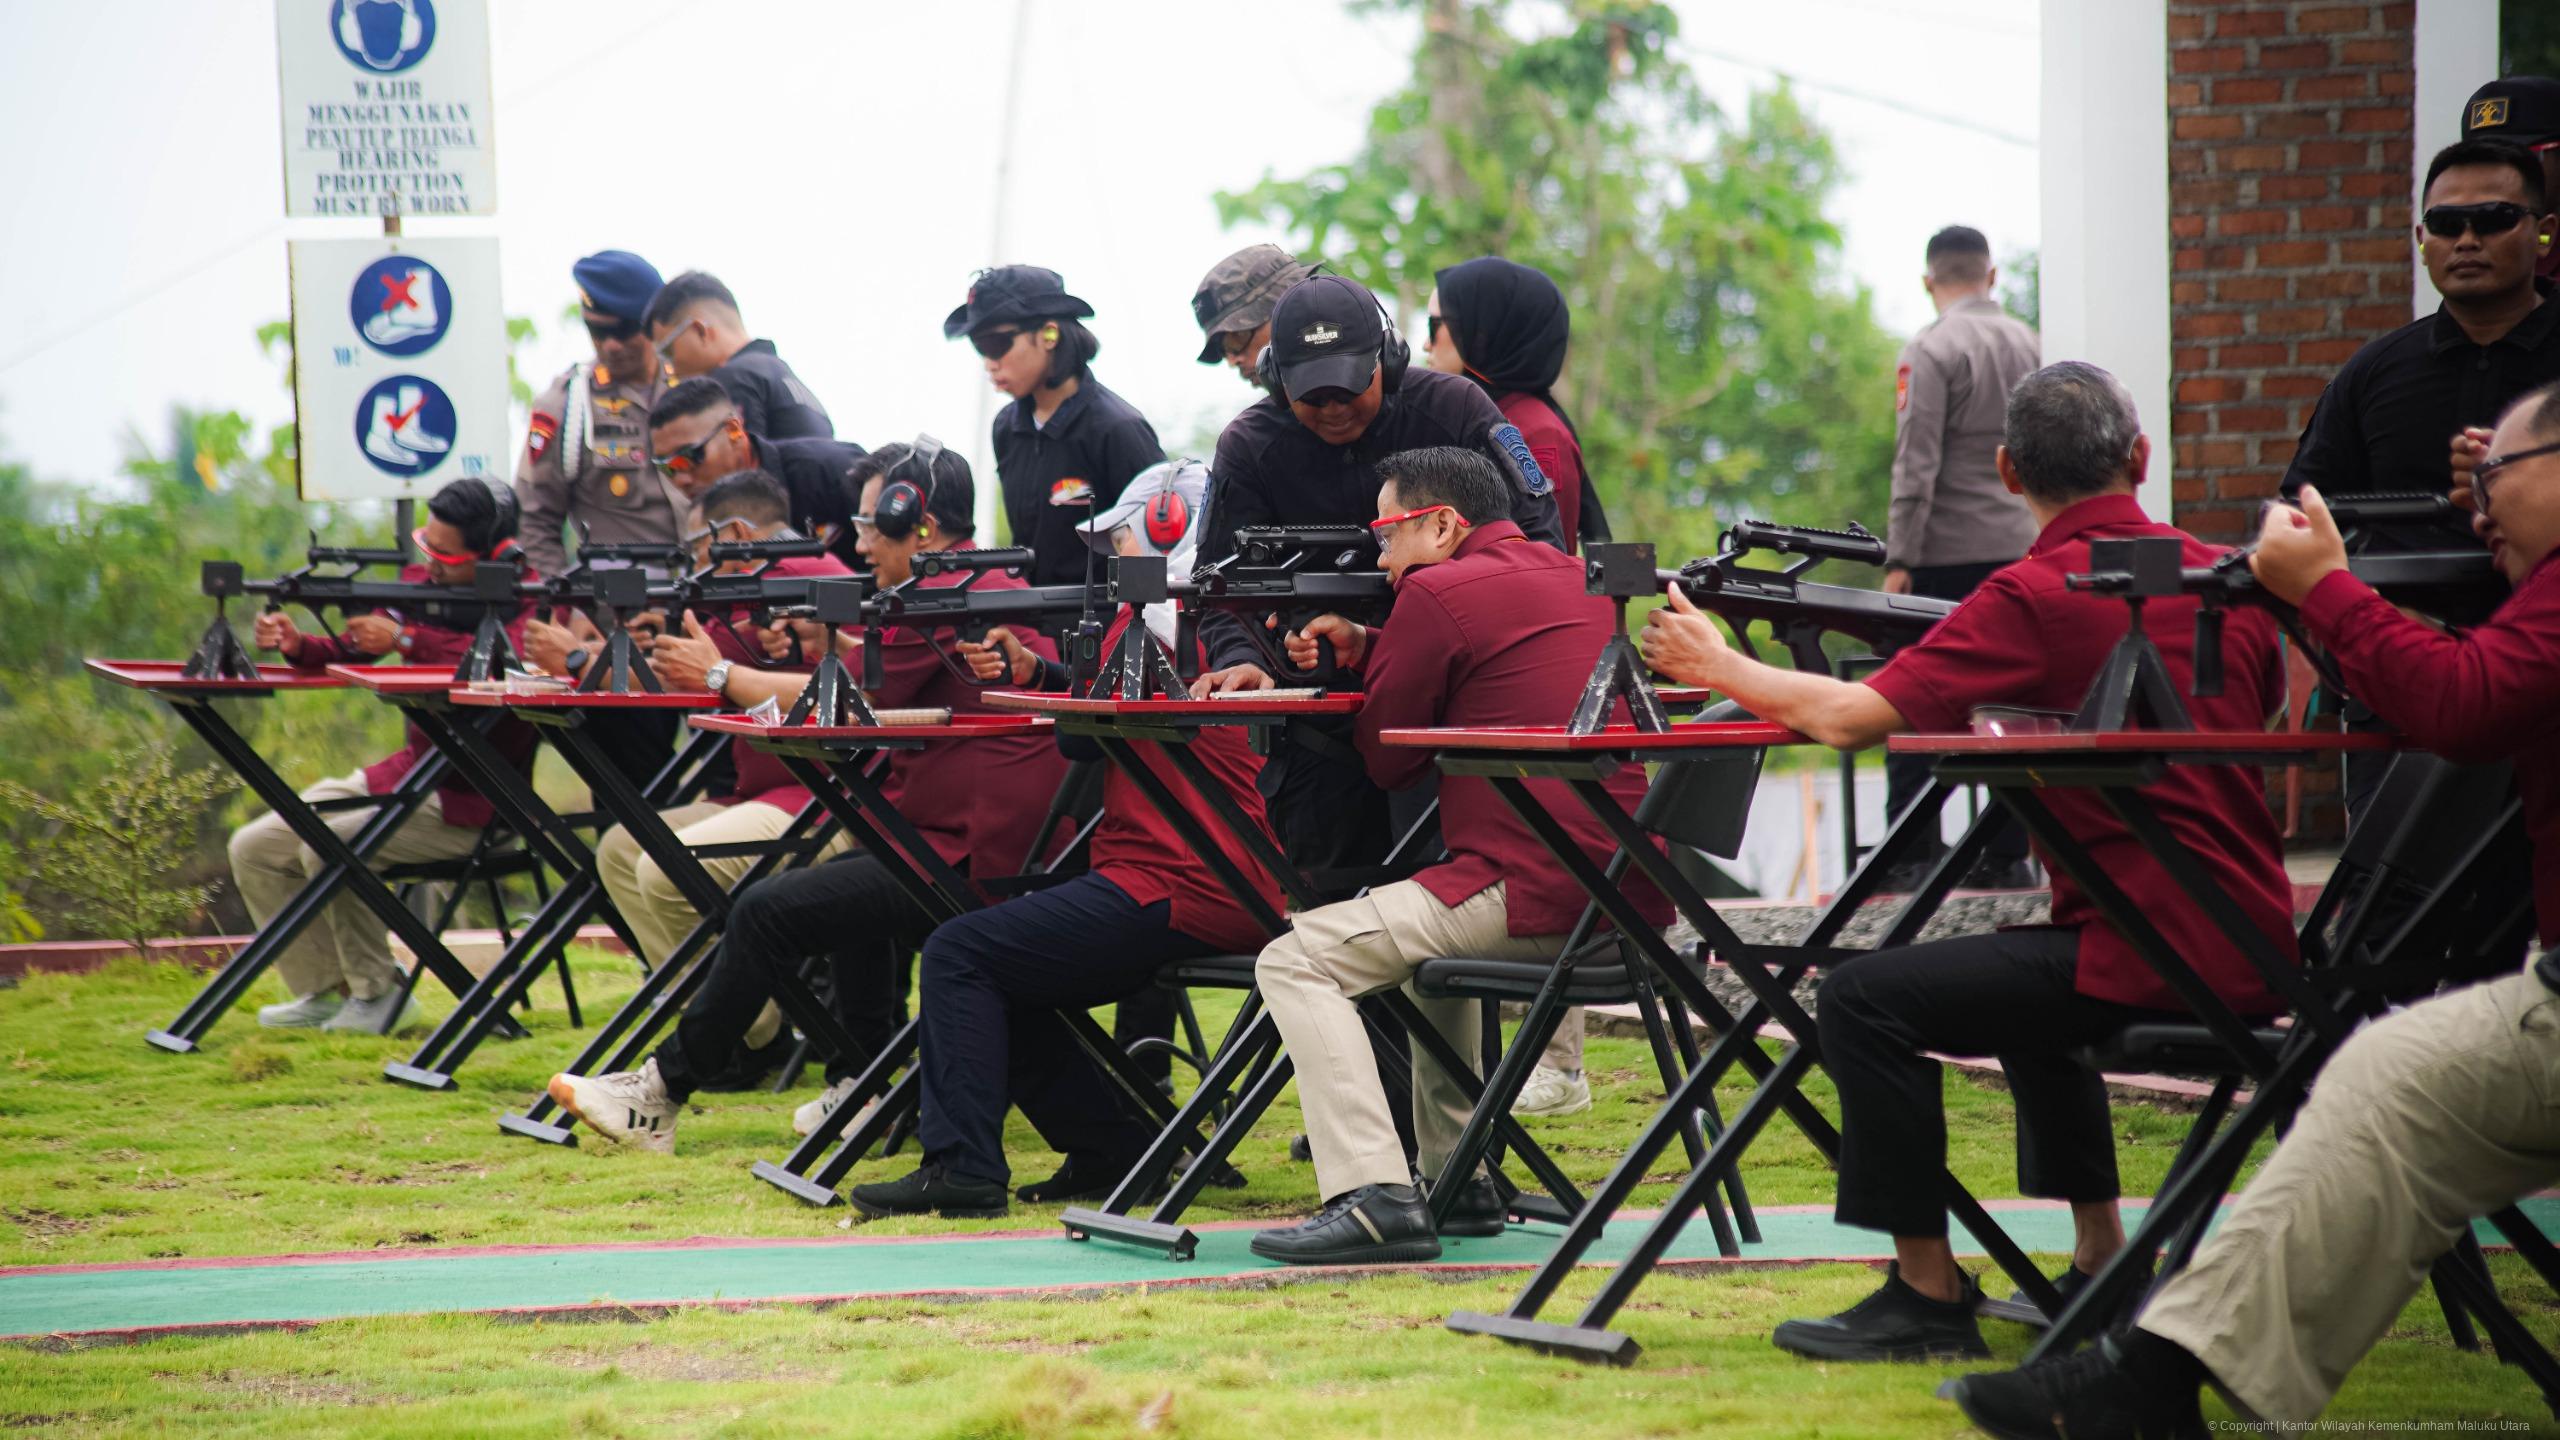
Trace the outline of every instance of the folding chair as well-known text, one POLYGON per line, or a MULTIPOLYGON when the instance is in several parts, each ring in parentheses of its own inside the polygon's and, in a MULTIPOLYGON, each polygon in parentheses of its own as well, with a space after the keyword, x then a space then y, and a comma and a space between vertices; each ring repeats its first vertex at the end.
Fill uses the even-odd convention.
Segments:
MULTIPOLYGON (((550 900, 550 882, 539 858, 520 844, 502 824, 484 826, 469 855, 454 860, 418 862, 387 867, 380 874, 405 904, 411 904, 424 887, 445 886, 444 899, 430 923, 436 934, 446 933, 473 885, 483 887, 502 946, 512 948, 516 936, 500 881, 519 874, 530 877, 539 904, 550 900)), ((584 1025, 565 949, 553 958, 571 1026, 584 1025)), ((401 979, 403 1010, 423 967, 412 966, 401 979)))

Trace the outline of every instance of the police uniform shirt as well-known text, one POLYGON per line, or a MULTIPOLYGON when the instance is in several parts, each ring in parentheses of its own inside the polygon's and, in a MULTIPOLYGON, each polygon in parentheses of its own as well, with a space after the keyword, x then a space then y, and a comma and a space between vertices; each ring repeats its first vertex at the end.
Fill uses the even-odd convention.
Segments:
MULTIPOLYGON (((1218 442, 1197 561, 1203 567, 1234 554, 1233 531, 1243 527, 1367 524, 1377 518, 1378 462, 1400 451, 1432 446, 1456 446, 1484 454, 1516 482, 1512 518, 1529 538, 1563 550, 1563 537, 1555 498, 1541 473, 1533 478, 1525 442, 1514 456, 1495 437, 1509 426, 1492 400, 1473 381, 1416 367, 1407 370, 1396 392, 1385 396, 1377 416, 1362 435, 1346 446, 1331 446, 1306 428, 1279 396, 1265 397, 1231 420, 1218 442)), ((1215 610, 1202 618, 1203 637, 1216 669, 1263 661, 1234 615, 1215 610)))
POLYGON ((671 384, 662 370, 631 382, 615 378, 600 364, 574 366, 554 379, 535 401, 514 484, 521 511, 521 542, 533 567, 545 574, 560 575, 570 568, 563 536, 572 517, 583 523, 596 544, 677 543, 691 504, 652 466, 647 447, 647 415, 671 384), (572 391, 584 391, 585 404, 572 411, 572 391))
POLYGON ((1132 476, 1166 457, 1151 426, 1136 408, 1088 375, 1043 424, 1035 423, 1033 399, 1019 399, 997 414, 992 435, 998 478, 1014 545, 1034 551, 1031 584, 1082 584, 1091 552, 1075 528, 1116 502, 1132 476))
MULTIPOLYGON (((2541 302, 2505 335, 2487 346, 2476 345, 2444 308, 2364 346, 2349 359, 2320 396, 2282 483, 2283 494, 2292 496, 2306 482, 2329 494, 2449 491, 2451 439, 2464 426, 2489 426, 2513 399, 2560 376, 2560 306, 2549 283, 2537 283, 2541 302)), ((2427 531, 2378 531, 2373 541, 2391 548, 2477 547, 2466 515, 2427 531)))
POLYGON ((1915 335, 1899 356, 1896 384, 1896 437, 1887 538, 1887 564, 1904 569, 2014 561, 2025 554, 2038 529, 2023 502, 2005 490, 1994 459, 2004 437, 2007 398, 2012 388, 2040 364, 2039 336, 1986 295, 1959 301, 1915 335))
POLYGON ((789 497, 795 529, 810 537, 828 536, 830 553, 853 569, 868 570, 868 562, 857 556, 852 518, 858 496, 845 478, 854 461, 867 453, 859 444, 825 438, 773 439, 751 431, 749 438, 756 466, 777 478, 789 497))
POLYGON ((832 419, 822 403, 779 356, 772 342, 760 339, 749 342, 728 360, 708 373, 732 399, 748 432, 776 439, 833 438, 832 419))

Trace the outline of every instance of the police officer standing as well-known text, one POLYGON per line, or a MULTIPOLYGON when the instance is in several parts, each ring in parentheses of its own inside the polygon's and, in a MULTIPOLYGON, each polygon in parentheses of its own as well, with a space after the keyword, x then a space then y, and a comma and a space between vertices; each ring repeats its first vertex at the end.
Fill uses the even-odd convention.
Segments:
POLYGON ((1203 278, 1192 300, 1193 313, 1205 337, 1198 360, 1203 365, 1227 363, 1249 384, 1260 386, 1258 362, 1261 350, 1270 343, 1270 316, 1281 295, 1314 273, 1315 267, 1301 262, 1279 246, 1265 243, 1249 246, 1221 260, 1203 278))
MULTIPOLYGON (((1960 601, 1996 571, 2022 558, 2036 538, 2037 526, 2021 499, 2008 492, 1996 469, 2010 390, 2041 363, 2037 332, 2006 313, 1993 295, 1997 276, 1986 237, 1968 226, 1948 226, 1930 237, 1923 283, 1938 311, 1938 319, 1921 329, 1901 352, 1896 374, 1896 432, 1884 588, 1889 592, 1960 601)), ((2022 888, 2032 883, 2024 831, 2010 822, 1996 834, 1971 882, 1990 888, 2022 888)), ((1891 756, 1887 762, 1887 812, 1894 817, 1927 790, 1932 770, 1927 756, 1891 756)), ((1900 866, 1889 884, 1907 889, 1934 863, 1939 845, 1900 866)))
POLYGON ((627 251, 606 250, 577 261, 571 271, 596 359, 564 371, 536 398, 514 485, 522 514, 522 546, 538 573, 560 576, 570 569, 564 539, 570 520, 578 521, 596 543, 677 543, 689 503, 653 469, 647 449, 647 416, 674 382, 656 359, 640 321, 660 285, 659 273, 645 260, 627 251))

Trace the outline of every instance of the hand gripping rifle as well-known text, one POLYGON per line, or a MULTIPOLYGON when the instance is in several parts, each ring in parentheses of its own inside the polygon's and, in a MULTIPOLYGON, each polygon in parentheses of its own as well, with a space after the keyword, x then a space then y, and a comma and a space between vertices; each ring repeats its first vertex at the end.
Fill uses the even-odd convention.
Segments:
POLYGON ((1315 669, 1301 672, 1291 665, 1279 640, 1322 614, 1335 613, 1367 625, 1383 622, 1394 604, 1394 590, 1380 563, 1376 538, 1365 525, 1239 527, 1233 555, 1195 570, 1189 581, 1169 581, 1165 597, 1180 602, 1175 649, 1182 670, 1196 669, 1198 627, 1207 612, 1232 611, 1272 677, 1297 676, 1303 683, 1321 685, 1332 669, 1331 655, 1320 654, 1315 669))
POLYGON ((1832 632, 1877 645, 1914 642, 1955 608, 1951 602, 1807 580, 1803 576, 1826 559, 1880 566, 1886 557, 1883 542, 1854 521, 1843 531, 1791 526, 1747 519, 1737 522, 1722 535, 1718 553, 1656 576, 1659 589, 1667 590, 1676 583, 1694 606, 1724 619, 1744 653, 1759 658, 1746 630, 1752 622, 1767 622, 1773 639, 1787 650, 1796 668, 1817 674, 1829 670, 1820 637, 1832 632), (1754 551, 1798 557, 1783 569, 1771 570, 1740 563, 1754 551))
POLYGON ((338 638, 325 612, 360 613, 387 607, 407 607, 475 626, 473 643, 456 672, 459 681, 493 678, 516 658, 503 628, 516 609, 519 568, 510 561, 481 561, 470 586, 447 586, 369 577, 363 572, 376 565, 403 566, 408 558, 397 549, 322 546, 314 533, 304 565, 272 580, 248 580, 239 561, 205 561, 199 575, 203 593, 214 600, 216 614, 181 671, 187 678, 257 679, 257 666, 227 621, 227 599, 242 595, 261 595, 269 613, 301 605, 330 639, 338 638))
MULTIPOLYGON (((979 578, 998 571, 1018 572, 1033 562, 1029 549, 922 552, 913 557, 911 579, 882 590, 868 577, 815 577, 802 582, 775 580, 774 585, 806 584, 806 603, 774 607, 774 616, 817 620, 828 629, 825 652, 787 723, 874 724, 864 692, 877 690, 884 680, 882 653, 886 630, 894 624, 926 634, 945 629, 974 642, 997 624, 1017 624, 1033 630, 1078 612, 1088 603, 1086 586, 980 587, 979 578), (861 676, 858 685, 834 650, 839 630, 858 625, 864 633, 861 676), (963 577, 955 584, 927 586, 923 582, 946 574, 963 577)), ((985 686, 943 646, 935 644, 935 658, 966 684, 985 686)))

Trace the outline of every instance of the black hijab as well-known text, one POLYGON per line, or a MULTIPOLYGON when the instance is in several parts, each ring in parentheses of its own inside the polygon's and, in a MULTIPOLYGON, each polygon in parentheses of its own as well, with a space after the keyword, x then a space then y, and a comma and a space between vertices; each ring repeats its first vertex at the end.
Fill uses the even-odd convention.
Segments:
POLYGON ((1489 255, 1438 271, 1436 278, 1444 326, 1450 327, 1471 375, 1494 394, 1525 392, 1546 396, 1562 371, 1570 335, 1567 304, 1555 282, 1536 268, 1489 255))

